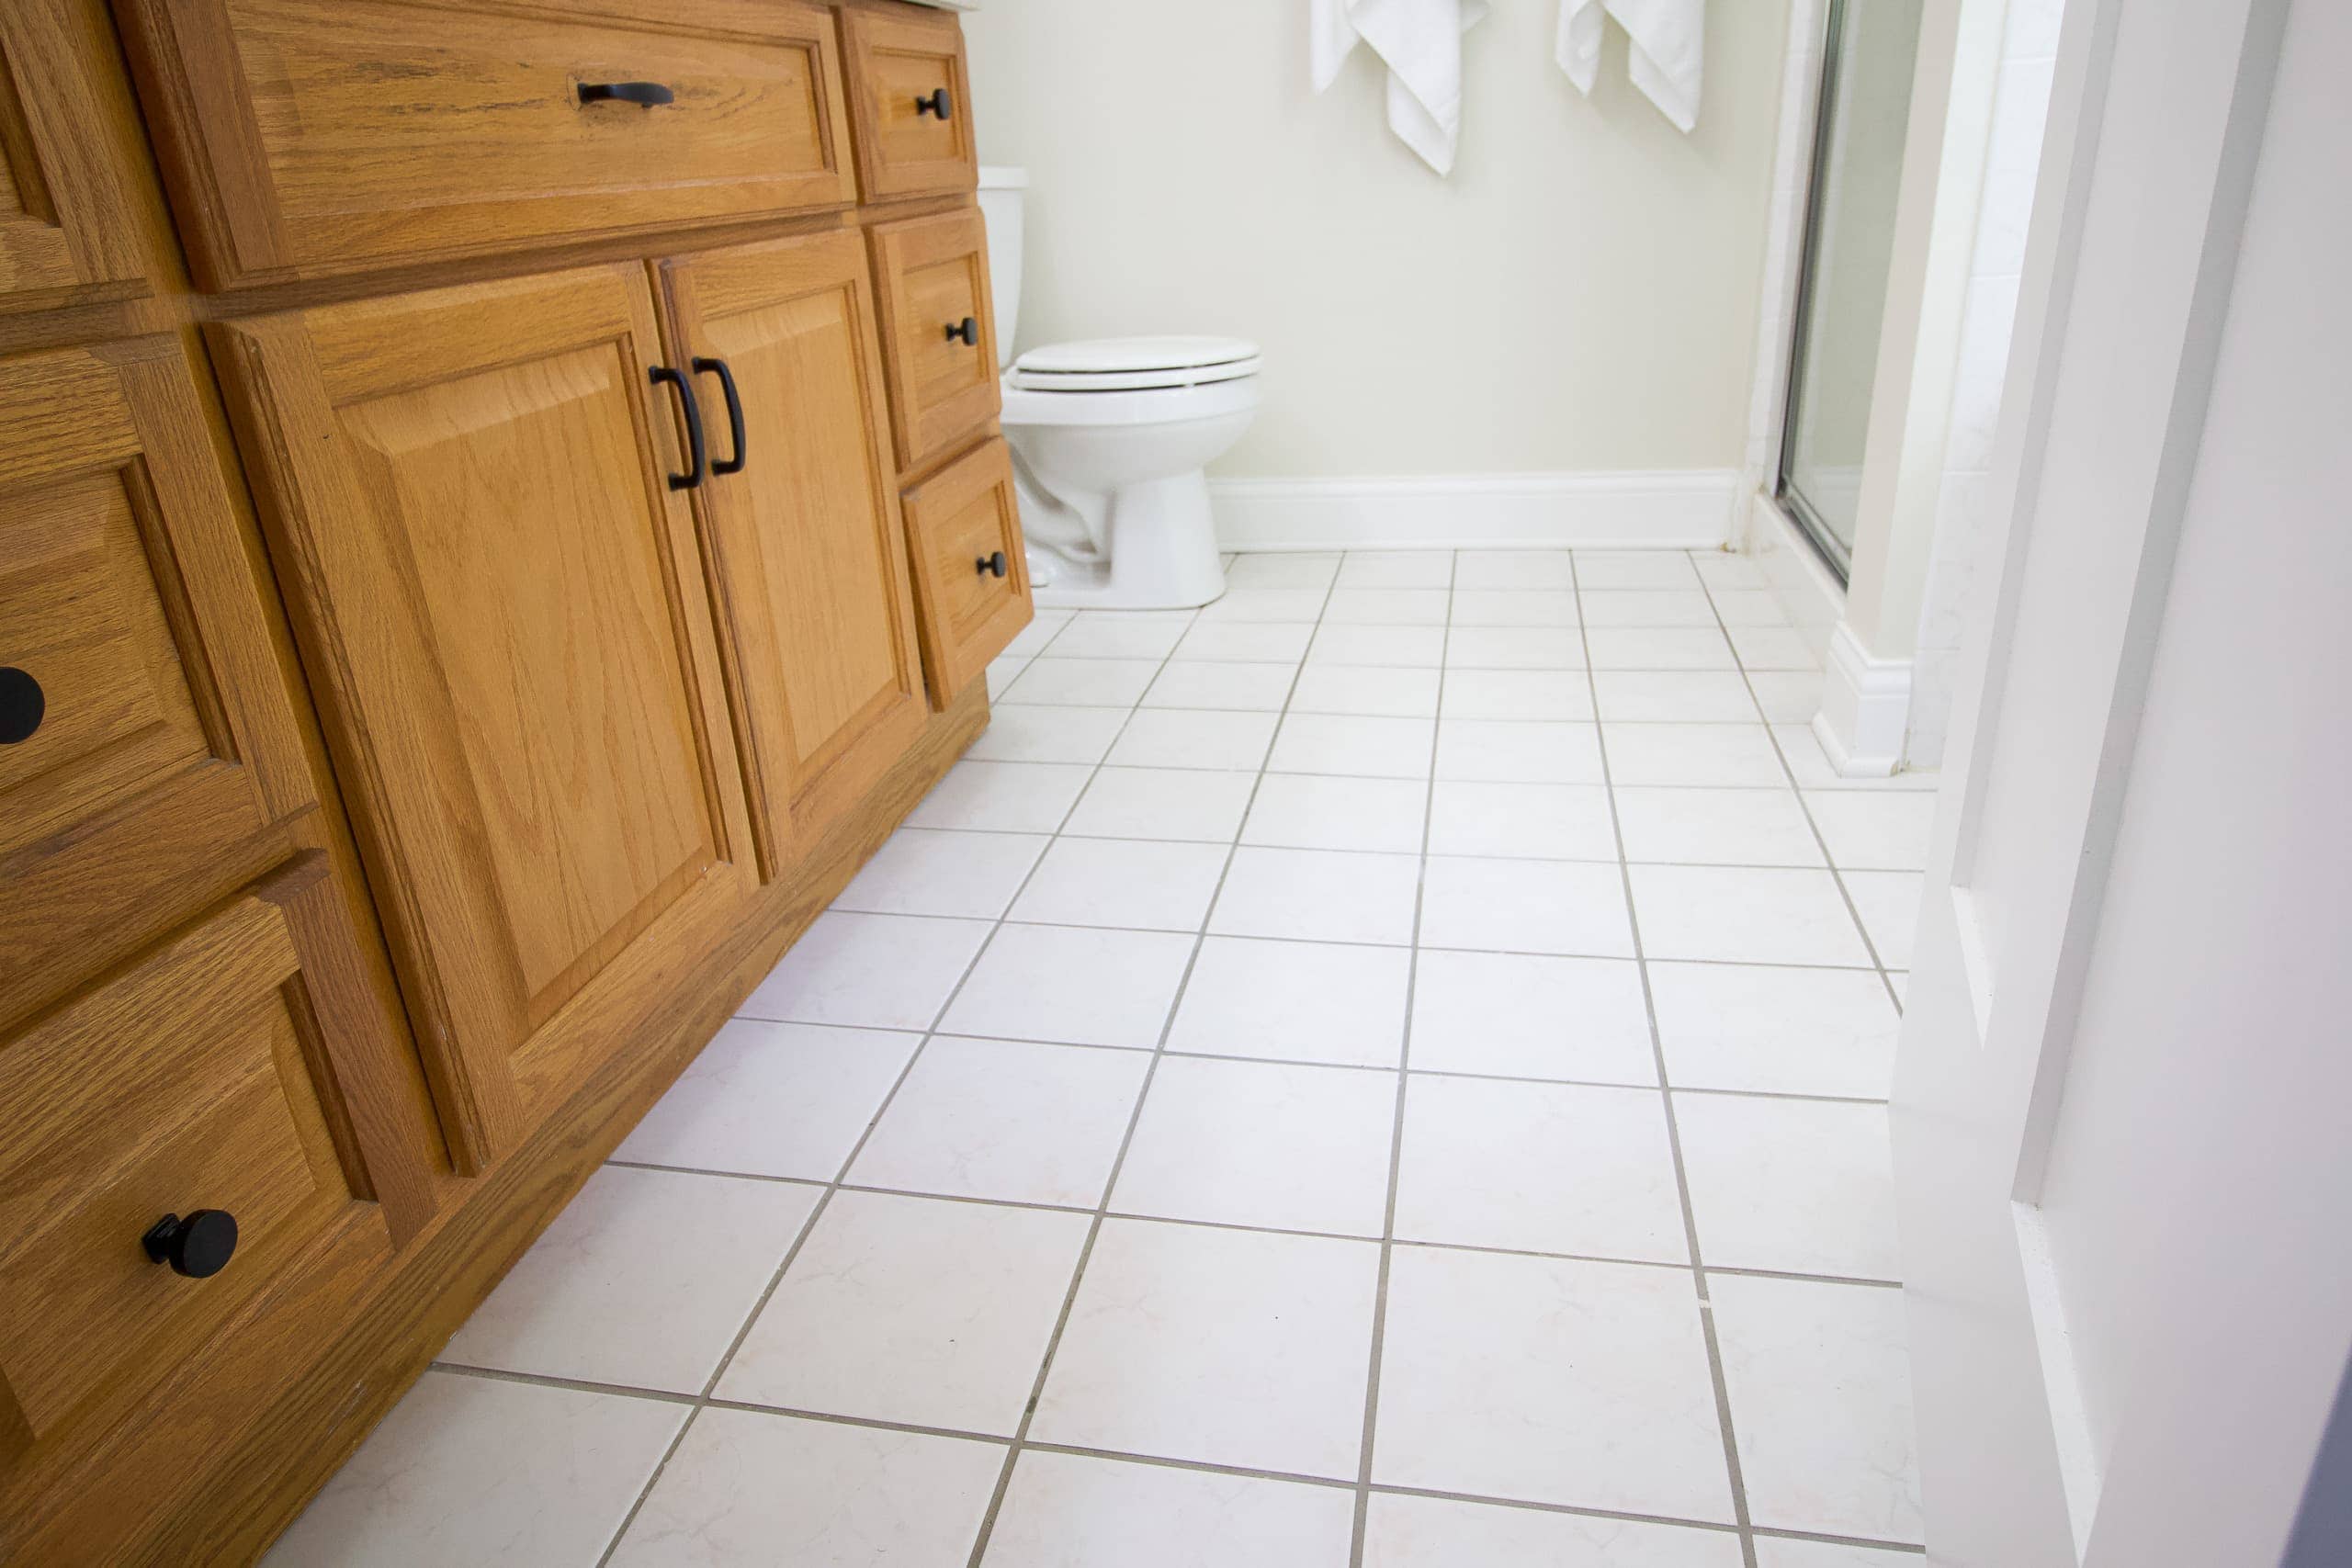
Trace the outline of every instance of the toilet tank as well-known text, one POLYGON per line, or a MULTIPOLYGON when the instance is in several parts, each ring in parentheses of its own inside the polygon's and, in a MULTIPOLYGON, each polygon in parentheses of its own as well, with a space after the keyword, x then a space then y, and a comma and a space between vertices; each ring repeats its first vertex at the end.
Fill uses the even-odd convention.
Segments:
POLYGON ((1021 293, 1023 248, 1023 204, 1029 181, 1025 169, 1008 166, 984 166, 979 169, 978 201, 986 228, 991 296, 1001 369, 1010 365, 1013 357, 1021 293))

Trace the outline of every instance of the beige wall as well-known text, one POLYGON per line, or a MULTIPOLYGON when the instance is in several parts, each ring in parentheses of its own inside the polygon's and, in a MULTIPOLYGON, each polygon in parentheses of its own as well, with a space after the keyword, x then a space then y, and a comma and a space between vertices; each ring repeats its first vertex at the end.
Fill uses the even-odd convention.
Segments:
POLYGON ((1026 165, 1035 179, 1020 343, 1161 331, 1227 333, 1257 339, 1268 353, 1265 411, 1219 473, 1275 477, 1736 468, 1742 459, 1787 0, 1730 0, 1709 7, 1707 93, 1699 132, 1686 139, 1625 83, 1623 38, 1613 32, 1594 100, 1581 100, 1549 59, 1555 0, 1503 0, 1465 41, 1465 130, 1453 178, 1439 180, 1385 130, 1378 63, 1363 50, 1321 99, 1307 85, 1305 0, 995 0, 966 19, 983 161, 1026 165))

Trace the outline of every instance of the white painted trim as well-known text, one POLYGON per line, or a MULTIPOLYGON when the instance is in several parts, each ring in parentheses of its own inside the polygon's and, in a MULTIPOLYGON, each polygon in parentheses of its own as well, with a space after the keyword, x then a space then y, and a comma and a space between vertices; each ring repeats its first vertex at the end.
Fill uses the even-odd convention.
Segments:
POLYGON ((1901 764, 1911 695, 1912 665, 1909 660, 1880 660, 1867 653, 1848 624, 1841 621, 1831 635, 1821 710, 1814 719, 1812 728, 1836 771, 1843 777, 1882 777, 1893 775, 1901 764))
POLYGON ((1784 506, 1766 491, 1759 489, 1751 493, 1747 528, 1748 552, 1761 561, 1769 585, 1792 622, 1801 628, 1823 627, 1822 645, 1814 649, 1826 664, 1826 629, 1842 621, 1846 600, 1845 589, 1784 506))
POLYGON ((1716 547, 1724 546, 1738 477, 1735 471, 1701 469, 1292 479, 1212 479, 1210 489, 1220 547, 1236 551, 1355 548, 1477 547, 1716 547))

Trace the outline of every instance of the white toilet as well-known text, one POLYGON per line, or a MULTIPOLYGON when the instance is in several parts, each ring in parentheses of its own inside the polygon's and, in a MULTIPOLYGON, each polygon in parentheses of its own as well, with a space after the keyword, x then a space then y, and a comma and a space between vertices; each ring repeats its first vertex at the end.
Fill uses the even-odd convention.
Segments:
MULTIPOLYGON (((1003 378, 1002 425, 1012 451, 1035 602, 1042 606, 1148 609, 1188 608, 1215 601, 1225 588, 1204 469, 1240 437, 1259 407, 1257 345, 1232 338, 1162 336, 1066 343, 1033 349, 1012 363, 1003 378)), ((982 168, 979 198, 986 221, 998 341, 1009 356, 1015 332, 1022 275, 1022 196, 1028 180, 1020 169, 982 168)))

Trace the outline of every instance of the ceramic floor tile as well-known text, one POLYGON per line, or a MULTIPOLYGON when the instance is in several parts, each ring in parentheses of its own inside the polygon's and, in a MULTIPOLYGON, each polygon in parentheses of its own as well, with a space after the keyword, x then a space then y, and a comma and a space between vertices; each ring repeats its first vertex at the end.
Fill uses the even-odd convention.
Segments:
POLYGON ((1092 1221, 1082 1213, 854 1191, 836 1192, 738 1348, 716 1392, 723 1400, 1009 1437, 1017 1429, 1092 1221))
POLYGON ((1698 575, 1710 589, 1760 589, 1767 586, 1768 579, 1758 559, 1721 550, 1694 551, 1691 559, 1698 575))
POLYGON ((1169 1050, 1226 1056, 1272 1058, 1354 1066, 1396 1066, 1401 1058, 1410 955, 1401 949, 1211 936, 1204 942, 1169 1035, 1169 1050))
POLYGON ((1896 1279, 1901 1265, 1895 1239, 1895 1206, 1886 1109, 1882 1105, 1682 1092, 1673 1099, 1702 1255, 1709 1265, 1880 1280, 1896 1279))
POLYGON ((1647 970, 1669 1080, 1680 1087, 1886 1099, 1891 1093, 1898 1016, 1878 976, 1872 972, 1653 962, 1647 970))
POLYGON ((1005 655, 1027 660, 1039 655, 1075 617, 1075 613, 1069 611, 1038 610, 1031 622, 1013 637, 1004 650, 1005 655))
POLYGON ((1848 791, 1810 791, 1804 800, 1827 845, 1832 861, 1843 870, 1920 871, 1925 868, 1935 821, 1938 797, 1929 794, 1848 791))
POLYGON ((1307 666, 1325 665, 1363 667, 1438 668, 1445 662, 1446 632, 1440 626, 1408 627, 1325 625, 1316 631, 1306 660, 1307 666))
POLYGON ((1142 699, 1143 707, 1278 713, 1284 705, 1298 671, 1293 663, 1172 661, 1162 670, 1142 699))
POLYGON ((833 1179, 912 1055, 921 1037, 911 1033, 778 1023, 740 1018, 728 1021, 614 1152, 613 1159, 647 1164, 821 1181, 833 1179))
POLYGON ((1788 614, 1776 594, 1764 588, 1719 588, 1711 586, 1709 591, 1716 614, 1726 627, 1755 626, 1781 626, 1788 624, 1788 614))
POLYGON ((1772 725, 1793 724, 1809 725, 1820 709, 1825 679, 1819 671, 1755 671, 1748 672, 1748 682, 1764 718, 1772 725))
POLYGON ((1423 718, 1341 716, 1293 712, 1283 718, 1267 767, 1273 772, 1364 776, 1395 779, 1426 779, 1430 773, 1435 722, 1423 718))
POLYGON ((1725 671, 1737 667, 1731 647, 1721 630, 1710 627, 1595 626, 1587 631, 1591 666, 1598 671, 1725 671))
POLYGON ((264 1561, 274 1568, 566 1568, 595 1562, 690 1411, 683 1405, 428 1370, 279 1538, 264 1561))
POLYGON ((1628 960, 1424 950, 1418 960, 1408 1065, 1419 1070, 1651 1085, 1658 1081, 1639 967, 1628 960))
POLYGON ((1031 661, 1030 658, 1005 653, 989 661, 985 672, 991 705, 1001 703, 1008 689, 1031 661))
POLYGON ((1792 628, 1782 626, 1736 626, 1729 628, 1729 637, 1742 667, 1751 671, 1820 671, 1822 661, 1804 636, 1792 628))
POLYGON ((1693 1278, 1687 1271, 1402 1247, 1392 1257, 1373 1472, 1378 1483, 1724 1523, 1735 1516, 1693 1278))
POLYGON ((1890 968, 1907 969, 1911 964, 1914 939, 1925 882, 1924 874, 1910 872, 1847 871, 1841 876, 1882 964, 1890 968))
POLYGON ((1441 713, 1445 719, 1478 720, 1488 719, 1582 721, 1592 719, 1594 711, 1589 680, 1582 671, 1449 670, 1444 672, 1441 713))
POLYGON ((1140 659, 1158 660, 1167 658, 1192 624, 1194 616, 1189 612, 1089 612, 1080 614, 1046 647, 1046 658, 1140 659))
POLYGON ((1045 855, 1012 908, 1011 919, 1030 922, 1197 931, 1213 898, 1227 853, 1224 846, 1204 843, 1067 837, 1057 840, 1045 855))
POLYGON ((1752 1518, 1759 1526, 1889 1541, 1918 1542, 1922 1532, 1903 1298, 1892 1288, 1713 1275, 1710 1285, 1732 1416, 1752 1518))
POLYGON ((1104 1222, 1087 1264, 1029 1433, 1041 1442, 1353 1481, 1359 1460, 1381 1248, 1374 1243, 1116 1219, 1104 1222))
POLYGON ((1086 765, 964 761, 957 761, 906 818, 907 825, 920 828, 1050 833, 1058 827, 1093 772, 1086 765))
POLYGON ((1742 1559, 1737 1534, 1397 1494, 1374 1494, 1367 1518, 1363 1568, 1741 1568, 1742 1559))
POLYGON ((1254 771, 1262 766, 1278 722, 1276 714, 1261 712, 1228 712, 1143 708, 1136 711, 1107 758, 1109 762, 1117 766, 1254 771))
POLYGON ((1017 1462, 982 1568, 1347 1568, 1351 1544, 1353 1495, 1346 1489, 1027 1450, 1017 1462))
POLYGON ((1849 778, 1839 775, 1832 766, 1808 723, 1775 723, 1770 728, 1786 759, 1798 787, 1804 791, 1852 789, 1869 792, 1897 791, 1934 792, 1940 784, 1940 775, 1933 770, 1901 772, 1889 776, 1849 778))
POLYGON ((1870 958, 1836 883, 1827 871, 1643 864, 1630 867, 1634 908, 1646 955, 1653 957, 1790 964, 1866 965, 1870 958))
POLYGON ((1296 664, 1305 655, 1315 630, 1311 624, 1266 622, 1220 621, 1200 623, 1187 632, 1171 657, 1174 661, 1201 661, 1296 664))
POLYGON ((1597 671, 1593 677, 1600 716, 1605 724, 1668 722, 1757 722, 1758 707, 1741 674, 1731 671, 1672 671, 1612 670, 1597 671))
POLYGON ((1579 624, 1578 598, 1571 589, 1457 589, 1453 595, 1449 624, 1457 626, 1572 626, 1579 624))
POLYGON ((930 829, 903 827, 890 836, 837 898, 832 908, 855 912, 993 919, 1003 913, 1050 840, 1042 835, 930 829))
POLYGON ((1583 669, 1587 660, 1583 635, 1577 627, 1475 626, 1453 628, 1446 640, 1445 663, 1448 670, 1485 669, 1570 671, 1583 669))
POLYGON ((1685 1262, 1689 1255, 1663 1099, 1658 1091, 1441 1077, 1409 1074, 1398 1172, 1394 1234, 1398 1239, 1663 1263, 1685 1262))
POLYGON ((1818 866, 1826 863, 1817 839, 1794 791, 1785 788, 1639 787, 1620 785, 1614 792, 1626 857, 1631 862, 1761 865, 1818 866))
POLYGON ((1091 764, 1101 761, 1128 718, 1127 707, 1068 707, 1004 704, 992 708, 989 724, 965 755, 981 761, 1091 764))
POLYGON ((1432 856, 1424 870, 1419 941, 1429 947, 1632 958, 1634 951, 1622 872, 1612 863, 1432 856))
POLYGON ((1159 659, 1106 658, 1059 658, 1049 652, 1035 659, 1005 693, 1007 705, 1120 706, 1132 705, 1139 699, 1160 667, 1159 659))
POLYGON ((1923 1559, 1917 1553, 1813 1541, 1758 1537, 1758 1568, 1921 1568, 1923 1559))
POLYGON ((439 1359, 467 1366, 692 1394, 700 1394, 822 1194, 822 1187, 608 1166, 599 1168, 458 1330, 439 1359))
POLYGON ((609 1561, 613 1568, 775 1568, 784 1542, 796 1562, 904 1568, 964 1568, 1002 1467, 1005 1450, 999 1444, 717 1408, 700 1412, 609 1561))
POLYGON ((1143 1053, 942 1035, 930 1040, 846 1175, 858 1185, 1000 1201, 1089 1207, 1100 1202, 1150 1062, 1143 1053))
POLYGON ((1163 839, 1229 843, 1237 835, 1258 782, 1256 774, 1239 772, 1205 772, 1184 769, 1105 767, 1096 775, 1069 814, 1063 831, 1070 835, 1136 839, 1163 839))
POLYGON ((1590 723, 1445 719, 1439 724, 1435 769, 1438 778, 1461 781, 1574 784, 1604 783, 1598 727, 1590 723))
POLYGON ((1227 581, 1232 590, 1328 588, 1338 573, 1342 557, 1337 552, 1270 552, 1244 554, 1226 570, 1227 581))
POLYGON ((1704 786, 1781 789, 1789 783, 1767 727, 1756 722, 1733 723, 1613 723, 1601 726, 1601 739, 1607 750, 1611 782, 1619 786, 1704 786))
POLYGON ((1701 586, 1690 558, 1678 552, 1649 550, 1579 550, 1575 552, 1578 587, 1582 590, 1691 589, 1701 586))
POLYGON ((1458 590, 1565 590, 1576 587, 1571 554, 1565 550, 1518 549, 1493 549, 1457 551, 1453 585, 1458 590))
POLYGON ((924 917, 829 911, 820 916, 741 1005, 743 1016, 771 1021, 920 1030, 929 1028, 990 931, 987 922, 924 917))
POLYGON ((1288 705, 1291 714, 1323 714, 1405 718, 1435 718, 1439 706, 1441 674, 1436 669, 1390 669, 1311 664, 1303 669, 1288 705))
POLYGON ((1236 852, 1207 928, 1213 934, 1303 939, 1309 941, 1410 944, 1419 874, 1419 860, 1409 855, 1244 847, 1236 852))
POLYGON ((1619 852, 1606 790, 1600 786, 1439 781, 1431 793, 1429 848, 1430 853, 1497 857, 1534 857, 1613 861, 1619 852))
POLYGON ((1241 834, 1241 843, 1307 849, 1355 850, 1416 853, 1421 847, 1428 786, 1419 780, 1270 773, 1261 780, 1241 834))
POLYGON ((1333 591, 1322 618, 1327 625, 1442 626, 1447 621, 1450 595, 1446 588, 1375 588, 1349 586, 1344 583, 1333 591))
POLYGON ((1095 930, 1007 923, 1000 928, 939 1026, 949 1032, 1056 1043, 1153 1048, 1159 1037, 1194 944, 1193 936, 1171 932, 1095 930))
POLYGON ((1204 623, 1234 621, 1303 624, 1312 625, 1321 617, 1329 591, 1318 585, 1305 587, 1231 587, 1224 596, 1199 611, 1199 620, 1204 623))
POLYGON ((1162 1058, 1152 1080, 1109 1203, 1114 1213, 1377 1237, 1384 1226, 1398 1077, 1396 1073, 1187 1056, 1162 1058))
POLYGON ((1454 552, 1441 550, 1401 550, 1394 551, 1349 551, 1336 579, 1340 589, 1444 589, 1453 583, 1454 552))
POLYGON ((1580 595, 1583 618, 1589 627, 1679 627, 1714 628, 1718 623, 1714 607, 1705 592, 1696 588, 1652 590, 1602 590, 1587 592, 1580 595))

